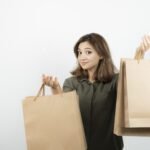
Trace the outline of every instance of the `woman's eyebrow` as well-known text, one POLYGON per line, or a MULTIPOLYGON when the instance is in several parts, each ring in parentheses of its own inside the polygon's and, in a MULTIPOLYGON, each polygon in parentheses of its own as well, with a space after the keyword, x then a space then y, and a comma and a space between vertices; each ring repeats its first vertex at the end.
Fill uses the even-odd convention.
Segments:
POLYGON ((93 49, 88 47, 84 49, 90 50, 93 49))
MULTIPOLYGON (((92 48, 87 47, 83 49, 89 50, 92 50, 92 48)), ((78 48, 78 52, 79 51, 82 49, 78 48)))

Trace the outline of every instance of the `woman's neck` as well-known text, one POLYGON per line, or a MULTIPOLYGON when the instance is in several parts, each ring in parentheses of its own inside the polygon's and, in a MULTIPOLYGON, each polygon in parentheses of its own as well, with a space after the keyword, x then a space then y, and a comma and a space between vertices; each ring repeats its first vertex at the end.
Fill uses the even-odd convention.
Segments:
POLYGON ((92 71, 88 70, 88 79, 90 82, 94 82, 95 80, 94 75, 94 71, 90 70, 92 71))

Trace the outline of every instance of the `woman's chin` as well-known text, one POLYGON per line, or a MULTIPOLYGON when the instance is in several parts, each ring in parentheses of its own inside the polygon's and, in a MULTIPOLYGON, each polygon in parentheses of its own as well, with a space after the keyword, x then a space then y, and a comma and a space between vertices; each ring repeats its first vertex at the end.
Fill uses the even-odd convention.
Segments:
POLYGON ((85 66, 80 67, 84 70, 87 70, 89 68, 85 66))

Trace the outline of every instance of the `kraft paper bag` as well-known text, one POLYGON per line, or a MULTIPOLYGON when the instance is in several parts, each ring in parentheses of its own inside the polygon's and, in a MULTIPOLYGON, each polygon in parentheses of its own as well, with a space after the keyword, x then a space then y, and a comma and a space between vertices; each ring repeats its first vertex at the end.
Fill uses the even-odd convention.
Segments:
POLYGON ((125 60, 125 66, 124 70, 125 82, 124 80, 125 86, 125 92, 126 90, 125 96, 126 94, 125 101, 125 109, 126 107, 128 111, 125 111, 128 113, 125 113, 125 126, 128 127, 150 127, 150 85, 149 81, 150 75, 150 60, 140 60, 139 62, 136 60, 125 60))
POLYGON ((27 146, 28 150, 86 150, 87 146, 86 145, 85 137, 82 122, 79 107, 79 100, 77 95, 75 91, 60 94, 48 96, 40 96, 41 92, 44 88, 44 84, 43 84, 40 89, 37 95, 37 96, 26 97, 23 101, 23 112, 24 116, 25 130, 27 146))
POLYGON ((138 61, 133 59, 121 59, 120 70, 120 72, 118 82, 117 96, 116 105, 115 119, 114 128, 114 132, 116 135, 120 135, 143 136, 150 136, 150 89, 150 85, 148 81, 150 76, 150 60, 142 60, 138 61))

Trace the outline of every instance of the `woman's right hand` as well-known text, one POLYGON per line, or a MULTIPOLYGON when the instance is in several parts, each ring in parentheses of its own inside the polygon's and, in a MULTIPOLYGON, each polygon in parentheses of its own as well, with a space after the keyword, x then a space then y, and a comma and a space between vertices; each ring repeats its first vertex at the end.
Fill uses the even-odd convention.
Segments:
POLYGON ((57 94, 62 92, 62 90, 57 78, 52 76, 48 76, 44 74, 42 76, 42 80, 44 84, 52 88, 54 94, 57 94))

